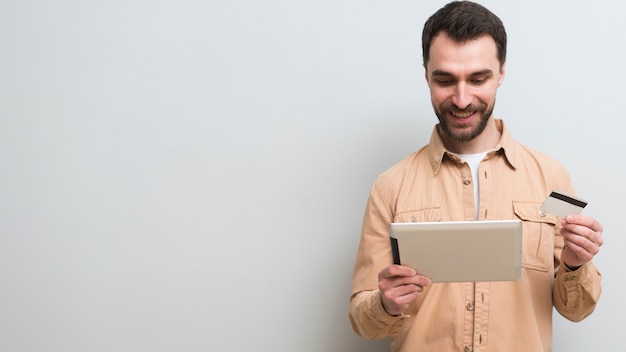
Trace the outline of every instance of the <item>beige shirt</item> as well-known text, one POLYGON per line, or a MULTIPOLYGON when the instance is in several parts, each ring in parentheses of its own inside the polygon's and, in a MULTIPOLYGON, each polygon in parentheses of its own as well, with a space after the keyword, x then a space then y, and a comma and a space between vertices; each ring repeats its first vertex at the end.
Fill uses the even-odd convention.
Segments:
POLYGON ((487 153, 479 168, 479 179, 473 180, 469 166, 444 147, 435 127, 430 143, 380 175, 373 185, 366 208, 354 271, 350 309, 350 319, 355 332, 368 339, 391 337, 392 351, 508 351, 552 351, 552 307, 569 320, 579 321, 591 314, 600 295, 601 275, 590 261, 572 273, 560 262, 564 239, 559 235, 560 219, 540 211, 539 207, 553 189, 574 194, 569 174, 556 160, 515 142, 501 119, 495 122, 503 135, 494 150, 487 153), (383 310, 378 289, 378 272, 392 263, 388 227, 390 222, 475 220, 476 214, 473 182, 479 182, 478 220, 523 219, 522 279, 510 282, 434 283, 423 291, 402 316, 390 316, 383 310))

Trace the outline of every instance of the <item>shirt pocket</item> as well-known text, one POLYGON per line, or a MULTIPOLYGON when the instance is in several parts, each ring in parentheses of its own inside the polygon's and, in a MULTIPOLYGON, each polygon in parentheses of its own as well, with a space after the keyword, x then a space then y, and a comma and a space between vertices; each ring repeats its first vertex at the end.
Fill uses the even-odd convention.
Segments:
POLYGON ((524 268, 546 272, 552 268, 554 261, 553 262, 555 228, 557 220, 556 216, 544 212, 539 209, 542 203, 526 202, 519 202, 513 201, 514 214, 523 221, 523 230, 522 267, 524 268))
POLYGON ((397 212, 393 218, 393 222, 399 223, 414 222, 441 222, 441 212, 439 207, 431 207, 423 209, 397 212))

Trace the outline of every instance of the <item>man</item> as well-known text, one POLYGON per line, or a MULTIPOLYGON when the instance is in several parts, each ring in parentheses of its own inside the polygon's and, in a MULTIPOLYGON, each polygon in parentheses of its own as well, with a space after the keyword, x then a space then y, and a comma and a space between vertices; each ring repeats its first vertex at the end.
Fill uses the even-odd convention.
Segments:
POLYGON ((540 211, 539 207, 552 190, 574 193, 568 173, 555 159, 515 142, 503 121, 492 117, 496 93, 505 76, 506 34, 500 19, 479 4, 465 1, 450 3, 431 16, 425 24, 422 40, 425 74, 435 112, 439 120, 427 145, 381 174, 372 187, 364 217, 361 240, 356 259, 350 303, 350 319, 355 331, 367 339, 391 337, 392 351, 552 351, 552 307, 569 320, 580 321, 592 313, 599 297, 601 276, 591 261, 603 242, 601 224, 592 218, 581 215, 571 215, 562 219, 540 211), (450 283, 431 283, 429 279, 419 274, 419 269, 393 264, 387 225, 392 222, 481 220, 522 219, 523 225, 522 278, 516 281, 450 283))

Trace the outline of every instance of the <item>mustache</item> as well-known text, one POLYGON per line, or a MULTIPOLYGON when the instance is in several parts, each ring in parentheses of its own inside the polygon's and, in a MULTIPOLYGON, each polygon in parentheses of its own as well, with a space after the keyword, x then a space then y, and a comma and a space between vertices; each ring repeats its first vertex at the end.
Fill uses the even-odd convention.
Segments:
POLYGON ((482 103, 474 104, 469 105, 463 109, 460 108, 451 102, 445 102, 440 105, 440 112, 449 112, 458 114, 463 113, 473 113, 479 111, 485 111, 487 108, 487 104, 482 103))

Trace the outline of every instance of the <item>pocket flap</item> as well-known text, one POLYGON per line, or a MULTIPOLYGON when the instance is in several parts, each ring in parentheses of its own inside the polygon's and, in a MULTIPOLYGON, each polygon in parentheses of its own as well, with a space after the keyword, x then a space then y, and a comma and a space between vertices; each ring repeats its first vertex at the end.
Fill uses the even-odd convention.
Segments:
POLYGON ((557 217, 554 215, 540 210, 541 203, 527 202, 520 202, 514 201, 513 206, 514 212, 521 220, 526 221, 546 223, 556 225, 557 221, 557 217))
POLYGON ((394 217, 393 221, 401 223, 406 222, 440 222, 441 218, 440 207, 433 207, 431 208, 416 210, 398 212, 394 217))

